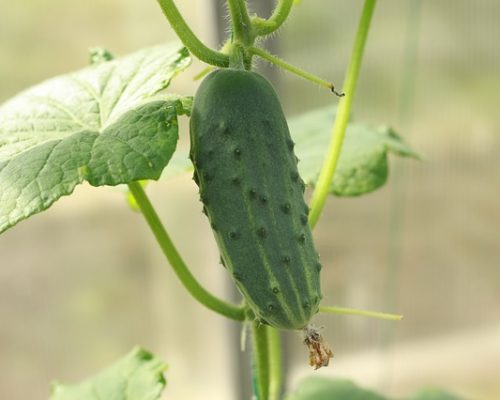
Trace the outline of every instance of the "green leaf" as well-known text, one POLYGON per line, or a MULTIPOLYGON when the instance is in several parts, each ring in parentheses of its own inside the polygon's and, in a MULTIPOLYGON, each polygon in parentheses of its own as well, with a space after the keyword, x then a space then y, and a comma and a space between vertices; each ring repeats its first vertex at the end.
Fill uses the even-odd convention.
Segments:
POLYGON ((357 386, 349 380, 335 379, 320 377, 308 377, 301 381, 296 389, 286 400, 330 400, 334 399, 351 400, 387 400, 387 398, 371 391, 363 389, 357 386))
POLYGON ((93 377, 77 385, 62 385, 58 383, 53 384, 51 400, 154 400, 159 399, 166 385, 165 379, 163 375, 166 369, 166 364, 144 349, 137 348, 120 360, 93 377))
MULTIPOLYGON (((356 196, 373 191, 381 186, 386 182, 388 174, 388 152, 402 156, 418 158, 418 154, 405 144, 403 140, 390 127, 382 127, 376 128, 360 123, 348 123, 348 125, 341 153, 330 192, 338 196, 356 196)), ((300 160, 299 171, 306 184, 314 186, 320 171, 325 154, 329 144, 331 129, 335 116, 335 110, 330 107, 316 110, 294 118, 289 121, 290 130, 293 138, 296 143, 295 151, 300 160)))
POLYGON ((450 393, 440 389, 434 388, 426 388, 421 390, 411 397, 410 396, 409 400, 463 400, 463 397, 458 397, 450 393))
POLYGON ((190 99, 162 92, 175 75, 189 65, 190 59, 186 50, 178 44, 169 44, 146 49, 116 60, 100 62, 77 72, 51 79, 27 90, 0 106, 0 233, 21 220, 46 209, 62 196, 72 193, 75 186, 85 180, 95 186, 120 184, 142 179, 158 179, 174 152, 178 137, 177 115, 189 113, 190 99))

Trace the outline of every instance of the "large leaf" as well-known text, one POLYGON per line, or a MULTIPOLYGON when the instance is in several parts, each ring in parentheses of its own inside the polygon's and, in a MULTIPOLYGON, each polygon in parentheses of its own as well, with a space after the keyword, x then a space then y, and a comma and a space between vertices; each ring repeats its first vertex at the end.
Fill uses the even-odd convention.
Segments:
POLYGON ((301 381, 296 390, 286 400, 332 400, 336 399, 347 400, 387 400, 387 398, 368 390, 363 389, 357 386, 352 382, 348 380, 324 378, 325 377, 309 377, 301 381))
POLYGON ((46 209, 60 197, 71 193, 76 185, 86 180, 92 185, 116 185, 142 179, 157 179, 174 152, 178 137, 177 114, 188 113, 184 107, 186 99, 162 92, 177 73, 187 67, 190 61, 187 51, 178 44, 169 44, 146 49, 120 59, 95 64, 82 70, 46 81, 20 94, 0 107, 0 233, 21 220, 46 209))
MULTIPOLYGON (((401 156, 418 157, 417 153, 407 146, 401 138, 389 127, 383 127, 375 128, 365 124, 352 122, 348 124, 339 160, 330 192, 338 196, 356 196, 368 193, 380 187, 386 182, 388 174, 388 153, 392 152, 401 156)), ((300 160, 299 171, 306 184, 314 186, 318 176, 330 139, 331 128, 335 117, 334 110, 330 107, 324 109, 316 110, 292 119, 289 124, 293 139, 296 143, 296 154, 300 160)))
POLYGON ((57 383, 53 385, 51 400, 154 400, 159 399, 166 384, 163 374, 166 369, 166 365, 150 353, 140 348, 136 348, 126 356, 97 375, 77 385, 62 385, 57 383))

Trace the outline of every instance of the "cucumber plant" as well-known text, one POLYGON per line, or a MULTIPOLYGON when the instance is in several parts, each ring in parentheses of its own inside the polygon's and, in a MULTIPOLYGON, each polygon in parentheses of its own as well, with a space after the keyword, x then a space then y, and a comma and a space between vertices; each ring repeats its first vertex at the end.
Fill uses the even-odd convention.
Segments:
MULTIPOLYGON (((387 178, 387 153, 391 151, 404 156, 417 156, 390 128, 379 130, 348 122, 365 45, 376 0, 365 1, 342 94, 331 83, 284 61, 260 47, 263 38, 275 33, 287 19, 294 4, 294 0, 278 0, 272 15, 266 19, 249 14, 246 0, 227 0, 231 24, 231 35, 220 50, 210 49, 193 33, 172 0, 158 0, 160 7, 183 44, 161 45, 117 60, 100 48, 91 53, 92 65, 80 71, 52 79, 27 90, 0 106, 0 232, 49 207, 61 196, 71 194, 75 186, 85 181, 94 186, 127 184, 134 203, 143 215, 163 252, 182 283, 195 299, 212 310, 231 319, 252 325, 255 396, 260 400, 282 399, 279 329, 302 330, 309 353, 309 363, 315 368, 328 365, 333 352, 310 320, 318 312, 360 315, 396 320, 402 316, 362 310, 321 305, 320 262, 311 230, 318 221, 328 195, 359 195, 379 188, 387 178), (171 240, 147 196, 141 181, 158 179, 168 163, 177 174, 191 168, 174 153, 178 137, 177 118, 182 115, 190 117, 191 160, 203 207, 213 229, 223 263, 244 298, 241 305, 232 304, 208 292, 192 274, 171 240), (330 141, 327 130, 334 109, 327 111, 328 118, 318 131, 304 129, 290 133, 278 96, 265 78, 252 70, 255 58, 260 58, 329 90, 340 98, 330 141), (165 92, 170 81, 190 65, 190 55, 209 65, 199 76, 205 76, 194 99, 165 92), (305 151, 314 147, 327 148, 324 162, 305 151), (303 196, 306 184, 315 188, 308 206, 303 196), (340 155, 345 136, 346 148, 340 155), (303 160, 299 165, 295 152, 303 160), (361 145, 364 156, 358 154, 361 145)), ((98 398, 111 398, 125 384, 138 389, 133 399, 158 399, 165 382, 162 375, 165 365, 144 350, 136 349, 123 360, 94 379, 76 387, 55 386, 52 399, 98 398)))

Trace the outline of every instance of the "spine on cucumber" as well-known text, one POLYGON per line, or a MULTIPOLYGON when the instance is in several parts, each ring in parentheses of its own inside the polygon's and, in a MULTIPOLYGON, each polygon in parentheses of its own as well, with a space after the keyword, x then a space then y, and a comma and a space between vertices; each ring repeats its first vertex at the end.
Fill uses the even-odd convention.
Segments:
POLYGON ((299 329, 304 327, 318 310, 321 297, 319 275, 321 267, 308 224, 308 208, 303 199, 304 184, 297 171, 297 159, 293 150, 294 145, 278 98, 270 83, 259 74, 245 70, 221 69, 213 72, 204 79, 195 96, 190 124, 191 149, 190 156, 195 168, 194 178, 199 187, 204 211, 210 221, 221 255, 222 261, 257 318, 266 324, 283 329, 299 329))

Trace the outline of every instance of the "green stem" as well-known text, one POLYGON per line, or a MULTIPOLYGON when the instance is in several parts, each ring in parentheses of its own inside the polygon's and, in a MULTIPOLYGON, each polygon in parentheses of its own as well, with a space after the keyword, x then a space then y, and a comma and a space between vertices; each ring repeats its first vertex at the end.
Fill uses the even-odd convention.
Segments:
POLYGON ((330 82, 318 77, 299 68, 290 64, 276 56, 269 53, 264 50, 257 47, 251 47, 248 49, 251 54, 256 55, 267 61, 293 73, 305 79, 324 87, 329 89, 335 93, 339 96, 344 96, 336 92, 335 91, 334 85, 330 82))
POLYGON ((193 297, 208 308, 231 319, 241 321, 245 320, 245 309, 228 303, 216 297, 202 287, 192 274, 178 252, 139 182, 132 182, 128 184, 129 189, 158 242, 174 271, 184 286, 193 297))
POLYGON ((231 17, 232 27, 233 41, 237 43, 241 44, 245 46, 250 46, 253 44, 254 38, 252 25, 249 17, 247 8, 244 0, 227 0, 231 17))
MULTIPOLYGON (((202 78, 216 68, 215 66, 210 65, 206 67, 196 75, 192 79, 196 81, 202 78)), ((230 49, 231 47, 231 43, 229 39, 225 41, 225 42, 220 49, 221 54, 229 54, 230 49)))
POLYGON ((269 400, 281 400, 282 374, 282 369, 281 340, 279 330, 278 330, 269 326, 267 327, 269 360, 269 400))
POLYGON ((289 15, 293 4, 293 0, 279 0, 272 14, 268 19, 264 19, 256 16, 252 18, 252 24, 254 28, 255 34, 259 36, 263 36, 268 35, 276 31, 282 25, 289 15))
POLYGON ((256 320, 253 324, 252 334, 253 340, 253 359, 254 371, 255 389, 258 400, 269 400, 268 396, 269 394, 269 377, 270 373, 269 366, 269 358, 268 327, 263 325, 256 320))
POLYGON ((402 320, 403 316, 401 315, 365 310, 350 308, 339 307, 329 306, 320 306, 320 313, 332 313, 336 314, 349 315, 362 316, 380 319, 389 320, 402 320))
POLYGON ((332 137, 311 201, 310 205, 311 209, 309 216, 309 222, 312 228, 315 226, 321 214, 331 187, 332 182, 339 157, 354 97, 365 46, 376 0, 365 0, 364 6, 358 27, 358 29, 343 90, 347 95, 339 103, 337 115, 332 131, 332 137))
MULTIPOLYGON (((408 193, 409 181, 407 164, 398 160, 396 164, 391 166, 391 182, 392 190, 389 200, 389 229, 387 263, 385 274, 384 297, 384 309, 396 309, 399 302, 399 287, 400 277, 403 267, 405 217, 408 200, 408 193)), ((401 84, 399 96, 401 100, 399 106, 399 125, 401 130, 407 132, 406 139, 411 131, 414 106, 417 69, 418 40, 421 26, 422 0, 408 1, 405 24, 406 30, 404 42, 403 65, 400 80, 401 84)), ((386 324, 383 328, 380 338, 380 347, 386 356, 382 376, 382 387, 390 387, 394 378, 394 364, 389 354, 390 347, 395 343, 396 326, 392 324, 386 324)))
POLYGON ((199 80, 208 74, 216 68, 212 66, 208 66, 205 68, 193 77, 194 82, 195 81, 199 80))
POLYGON ((157 0, 164 14, 172 27, 182 42, 192 54, 203 62, 220 67, 227 67, 229 64, 229 56, 227 55, 211 49, 202 43, 189 27, 178 10, 173 0, 157 0))

